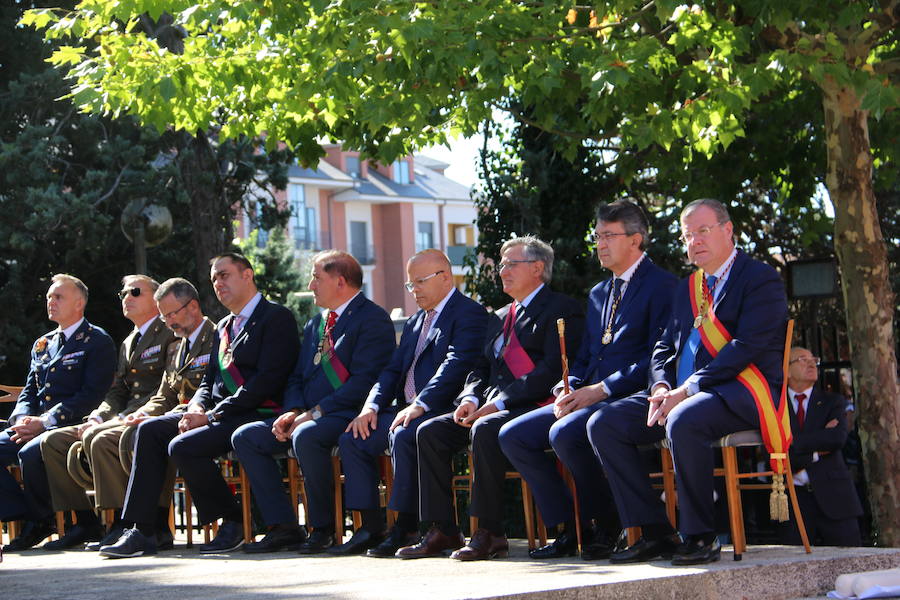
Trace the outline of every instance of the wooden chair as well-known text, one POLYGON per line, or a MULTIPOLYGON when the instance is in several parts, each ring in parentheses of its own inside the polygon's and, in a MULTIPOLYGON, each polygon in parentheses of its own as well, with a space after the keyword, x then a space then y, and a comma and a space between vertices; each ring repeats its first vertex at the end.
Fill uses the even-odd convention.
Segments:
MULTIPOLYGON (((20 386, 14 386, 0 385, 0 391, 5 392, 0 398, 0 403, 16 403, 20 394, 24 388, 20 386)), ((7 530, 10 541, 19 535, 19 522, 11 521, 7 523, 7 530)), ((21 482, 21 474, 20 476, 18 465, 10 465, 8 468, 17 481, 21 482)))
MULTIPOLYGON (((505 479, 518 479, 521 485, 522 501, 526 532, 530 549, 537 548, 536 539, 539 535, 540 545, 546 545, 547 533, 539 514, 535 511, 533 496, 526 481, 519 472, 511 470, 505 472, 505 479)), ((471 496, 471 490, 474 467, 471 451, 467 451, 468 475, 455 475, 452 482, 454 513, 457 513, 456 491, 465 491, 471 496)), ((478 528, 478 517, 469 516, 470 535, 478 528)))
MULTIPOLYGON (((339 447, 335 446, 332 450, 332 467, 334 482, 335 545, 342 544, 346 526, 344 517, 343 485, 345 480, 342 469, 339 452, 339 447)), ((382 477, 381 496, 381 505, 386 507, 392 492, 393 484, 393 470, 389 449, 385 451, 378 459, 379 469, 382 477)), ((352 511, 353 530, 358 529, 362 523, 359 511, 352 511)), ((395 520, 394 511, 386 510, 387 523, 389 527, 393 525, 395 520)))
MULTIPOLYGON (((739 472, 737 457, 737 447, 760 447, 764 445, 759 429, 735 432, 725 436, 715 442, 713 446, 722 449, 723 467, 715 470, 714 475, 725 477, 725 484, 731 534, 734 548, 734 561, 740 561, 746 548, 746 540, 740 491, 758 489, 771 489, 771 485, 766 483, 741 483, 746 479, 756 479, 762 477, 771 477, 775 474, 770 470, 739 472)), ((786 486, 806 553, 812 553, 796 494, 789 457, 785 459, 786 471, 786 486)), ((676 498, 674 468, 668 469, 664 467, 662 475, 666 492, 666 510, 673 525, 676 506, 676 498)), ((790 319, 787 324, 783 358, 783 378, 787 380, 794 321, 790 319)), ((663 465, 672 465, 672 460, 668 440, 664 440, 661 448, 663 465)))

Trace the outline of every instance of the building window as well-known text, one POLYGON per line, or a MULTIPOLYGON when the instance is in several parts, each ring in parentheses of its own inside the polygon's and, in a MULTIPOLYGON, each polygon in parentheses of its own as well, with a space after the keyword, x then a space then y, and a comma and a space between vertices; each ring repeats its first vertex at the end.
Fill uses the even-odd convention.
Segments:
POLYGON ((256 242, 258 248, 265 248, 268 242, 269 232, 261 226, 263 219, 263 204, 261 201, 255 203, 255 216, 254 225, 258 233, 256 242))
POLYGON ((345 156, 345 165, 347 174, 354 178, 360 178, 360 160, 358 156, 345 156))
POLYGON ((399 184, 410 184, 409 162, 405 160, 394 162, 392 166, 393 176, 393 181, 399 184))
POLYGON ((434 222, 418 222, 417 228, 416 247, 417 252, 434 247, 434 222))
POLYGON ((306 206, 304 185, 294 184, 288 184, 288 200, 291 211, 290 224, 291 235, 296 249, 313 250, 316 246, 316 213, 315 208, 306 206))
POLYGON ((374 248, 368 244, 367 225, 366 221, 349 221, 350 231, 350 253, 362 264, 368 265, 374 263, 374 248))

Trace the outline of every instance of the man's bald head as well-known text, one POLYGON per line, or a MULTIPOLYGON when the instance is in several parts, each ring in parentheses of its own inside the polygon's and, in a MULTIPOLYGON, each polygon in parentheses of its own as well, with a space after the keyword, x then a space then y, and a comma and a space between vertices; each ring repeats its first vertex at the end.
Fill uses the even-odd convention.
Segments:
POLYGON ((424 310, 430 310, 439 304, 450 292, 454 286, 450 262, 446 255, 438 249, 426 249, 412 256, 407 263, 407 289, 414 294, 417 305, 424 310))

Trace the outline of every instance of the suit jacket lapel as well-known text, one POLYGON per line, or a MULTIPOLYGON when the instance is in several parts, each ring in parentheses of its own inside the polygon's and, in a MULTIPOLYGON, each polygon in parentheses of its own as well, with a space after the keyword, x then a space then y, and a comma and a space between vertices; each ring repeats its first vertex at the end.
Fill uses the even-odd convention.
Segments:
POLYGON ((738 249, 736 257, 726 280, 717 299, 714 303, 714 309, 718 307, 725 299, 729 291, 733 286, 733 281, 739 281, 743 270, 747 263, 746 259, 747 255, 738 249))
MULTIPOLYGON (((624 294, 617 309, 613 324, 614 331, 623 318, 633 299, 637 294, 643 281, 650 264, 650 258, 645 256, 641 263, 634 272, 626 287, 624 294)), ((610 293, 611 293, 612 278, 610 279, 610 293)))

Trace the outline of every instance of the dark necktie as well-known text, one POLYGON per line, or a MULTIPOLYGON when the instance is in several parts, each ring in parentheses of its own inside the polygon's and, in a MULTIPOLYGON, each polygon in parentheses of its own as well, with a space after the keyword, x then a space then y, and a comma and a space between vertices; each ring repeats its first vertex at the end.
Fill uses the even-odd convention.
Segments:
POLYGON ((802 429, 804 425, 805 419, 805 412, 804 402, 807 397, 805 393, 795 394, 795 399, 797 402, 797 409, 796 413, 799 428, 802 429))
POLYGON ((621 299, 622 288, 624 280, 618 277, 613 280, 613 292, 611 297, 611 301, 608 305, 607 312, 606 323, 609 323, 613 319, 615 315, 613 311, 621 299))
POLYGON ((51 356, 56 356, 62 349, 66 342, 66 337, 63 331, 59 331, 56 338, 56 347, 52 351, 51 356))
POLYGON ((132 342, 129 354, 130 358, 134 359, 133 358, 139 343, 142 336, 141 332, 138 330, 135 335, 132 342))
POLYGON ((184 349, 182 353, 181 358, 179 362, 179 368, 183 368, 187 361, 188 356, 190 351, 190 347, 191 343, 189 338, 186 338, 185 341, 184 349))

